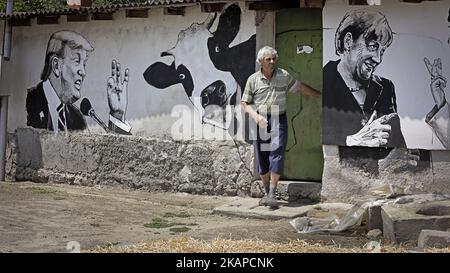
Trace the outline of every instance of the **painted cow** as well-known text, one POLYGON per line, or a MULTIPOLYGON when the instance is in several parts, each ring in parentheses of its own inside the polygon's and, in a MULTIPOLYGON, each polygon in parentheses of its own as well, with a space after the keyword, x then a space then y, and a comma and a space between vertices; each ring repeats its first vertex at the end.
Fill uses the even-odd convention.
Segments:
POLYGON ((241 10, 237 4, 233 4, 226 7, 220 15, 216 31, 210 32, 211 28, 217 18, 217 14, 210 14, 203 23, 194 23, 185 30, 180 31, 175 47, 161 53, 161 57, 171 57, 174 61, 169 65, 162 62, 156 62, 149 66, 144 73, 145 80, 151 85, 159 89, 163 89, 176 84, 181 84, 192 103, 199 112, 203 123, 207 123, 221 128, 228 129, 233 117, 233 113, 228 106, 237 104, 240 97, 240 91, 244 89, 247 78, 255 71, 255 34, 247 40, 232 47, 230 45, 240 30, 241 10))

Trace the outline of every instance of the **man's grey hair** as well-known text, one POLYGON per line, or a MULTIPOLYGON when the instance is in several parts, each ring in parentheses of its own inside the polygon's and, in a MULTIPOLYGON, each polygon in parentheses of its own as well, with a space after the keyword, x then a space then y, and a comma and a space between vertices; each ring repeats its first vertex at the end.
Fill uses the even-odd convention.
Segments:
POLYGON ((269 55, 271 56, 275 56, 278 60, 278 55, 277 51, 273 48, 269 46, 264 46, 258 51, 257 58, 257 63, 260 64, 264 57, 269 55))
POLYGON ((51 74, 52 68, 51 61, 54 55, 55 56, 62 58, 64 57, 64 49, 66 46, 71 49, 83 49, 89 52, 93 51, 94 49, 87 39, 80 34, 72 31, 65 30, 59 31, 52 34, 48 42, 45 59, 45 63, 44 68, 41 75, 41 80, 46 81, 51 74))
POLYGON ((357 39, 362 35, 367 42, 372 40, 379 41, 382 46, 389 47, 393 39, 393 33, 385 16, 379 12, 371 10, 354 10, 348 12, 341 21, 335 33, 335 49, 337 55, 341 55, 344 51, 344 38, 347 33, 351 33, 353 40, 357 39))

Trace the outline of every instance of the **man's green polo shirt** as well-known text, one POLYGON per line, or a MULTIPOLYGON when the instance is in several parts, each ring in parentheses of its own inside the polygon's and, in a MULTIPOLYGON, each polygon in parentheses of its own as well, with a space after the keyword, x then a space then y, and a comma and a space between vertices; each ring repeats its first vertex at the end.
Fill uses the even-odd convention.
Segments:
POLYGON ((294 87, 298 86, 300 82, 296 80, 285 70, 280 68, 276 68, 271 79, 269 80, 264 76, 261 70, 256 72, 249 77, 241 100, 250 104, 255 103, 256 111, 261 114, 282 114, 286 112, 286 101, 287 91, 293 89, 292 91, 296 91, 294 87))

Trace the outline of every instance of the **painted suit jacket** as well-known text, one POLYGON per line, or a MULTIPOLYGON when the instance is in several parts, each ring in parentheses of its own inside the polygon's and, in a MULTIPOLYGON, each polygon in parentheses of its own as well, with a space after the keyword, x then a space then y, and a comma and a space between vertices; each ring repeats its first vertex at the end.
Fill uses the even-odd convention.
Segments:
MULTIPOLYGON (((40 82, 37 86, 29 89, 27 95, 26 101, 27 119, 27 125, 32 127, 37 128, 47 129, 52 131, 54 130, 51 117, 48 106, 48 102, 44 92, 43 86, 43 82, 40 82)), ((79 108, 72 104, 67 104, 68 116, 66 112, 66 122, 68 130, 83 130, 87 128, 87 124, 85 119, 79 108)))
POLYGON ((446 149, 450 149, 450 106, 448 102, 445 102, 441 108, 438 108, 436 104, 431 111, 427 115, 425 121, 431 128, 439 140, 443 145, 446 149))
MULTIPOLYGON (((338 61, 330 61, 324 66, 323 74, 323 143, 333 145, 346 146, 346 137, 356 133, 363 127, 362 120, 367 121, 376 109, 378 119, 383 115, 397 112, 396 100, 394 86, 390 80, 374 75, 370 80, 363 108, 362 110, 348 88, 337 70, 338 61)), ((406 144, 400 126, 400 121, 398 117, 394 117, 387 123, 391 125, 391 130, 388 143, 382 147, 390 147, 405 148, 406 144)))

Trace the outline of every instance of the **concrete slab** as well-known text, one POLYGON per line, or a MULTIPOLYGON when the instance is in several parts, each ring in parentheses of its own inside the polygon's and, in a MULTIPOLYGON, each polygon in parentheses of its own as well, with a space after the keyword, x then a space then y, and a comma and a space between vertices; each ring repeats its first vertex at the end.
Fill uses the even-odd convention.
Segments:
POLYGON ((213 209, 213 213, 218 214, 229 215, 250 218, 271 219, 275 220, 287 218, 293 218, 305 215, 310 210, 312 206, 300 206, 297 204, 289 204, 285 201, 278 201, 279 205, 279 208, 274 210, 264 206, 259 206, 259 198, 240 198, 232 202, 218 207, 213 209))
POLYGON ((403 204, 392 204, 382 205, 381 212, 383 223, 383 230, 384 238, 395 243, 410 242, 415 242, 417 243, 420 232, 424 229, 446 231, 450 228, 450 200, 444 200, 446 201, 414 202, 403 204))
POLYGON ((278 209, 273 210, 267 207, 259 206, 259 198, 240 198, 240 197, 227 204, 214 208, 212 213, 219 214, 228 215, 248 218, 271 219, 275 220, 282 219, 290 219, 298 217, 309 216, 309 217, 326 218, 331 216, 329 215, 336 215, 340 217, 346 213, 353 206, 349 204, 339 203, 326 203, 311 205, 306 205, 299 203, 289 203, 285 201, 278 201, 279 205, 278 209))

